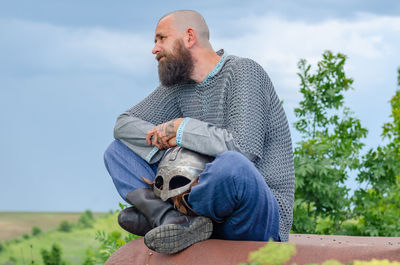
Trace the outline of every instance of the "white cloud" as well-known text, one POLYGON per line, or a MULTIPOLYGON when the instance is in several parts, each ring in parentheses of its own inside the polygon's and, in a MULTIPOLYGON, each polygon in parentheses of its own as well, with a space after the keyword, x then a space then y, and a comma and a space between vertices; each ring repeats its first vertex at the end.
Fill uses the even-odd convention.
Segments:
POLYGON ((365 64, 386 62, 388 58, 397 58, 400 65, 400 17, 387 17, 361 14, 352 20, 343 20, 333 19, 322 22, 309 22, 289 20, 276 16, 250 17, 237 21, 237 25, 232 25, 233 28, 249 29, 238 37, 228 39, 223 36, 216 36, 215 47, 224 47, 229 53, 252 58, 258 62, 273 76, 273 80, 282 97, 289 103, 290 109, 297 104, 300 96, 298 92, 297 62, 303 57, 313 64, 319 60, 323 51, 328 50, 344 53, 350 57, 347 63, 348 69, 354 74, 366 68, 365 64), (363 63, 358 66, 355 61, 363 63))
POLYGON ((142 74, 148 72, 153 65, 154 57, 151 53, 152 43, 152 34, 145 36, 131 32, 118 31, 101 28, 79 28, 67 27, 29 21, 13 20, 0 20, 0 34, 3 40, 0 46, 5 54, 8 58, 9 63, 13 63, 18 67, 24 66, 33 68, 37 70, 64 71, 77 71, 82 70, 89 71, 115 71, 142 74))

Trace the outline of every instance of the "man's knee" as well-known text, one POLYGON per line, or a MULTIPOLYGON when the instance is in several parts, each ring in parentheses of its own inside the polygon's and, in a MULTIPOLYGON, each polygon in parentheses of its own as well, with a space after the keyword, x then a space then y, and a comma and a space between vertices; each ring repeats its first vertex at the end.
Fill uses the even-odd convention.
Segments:
POLYGON ((243 170, 245 170, 253 165, 250 160, 247 159, 244 155, 239 152, 233 151, 227 151, 217 156, 215 160, 214 160, 217 167, 223 172, 239 172, 243 170))
POLYGON ((213 162, 209 166, 209 171, 213 176, 212 178, 216 181, 225 181, 220 179, 243 177, 249 173, 249 171, 254 171, 255 167, 245 156, 238 152, 234 151, 227 151, 217 156, 213 162))
POLYGON ((116 140, 114 140, 108 147, 105 151, 104 154, 104 161, 107 167, 108 162, 115 161, 115 159, 120 152, 122 143, 120 141, 116 140))

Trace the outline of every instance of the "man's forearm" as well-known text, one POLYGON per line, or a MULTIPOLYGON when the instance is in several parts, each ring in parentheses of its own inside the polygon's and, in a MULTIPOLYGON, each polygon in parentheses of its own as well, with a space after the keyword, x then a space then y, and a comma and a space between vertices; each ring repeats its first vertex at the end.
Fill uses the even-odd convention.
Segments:
POLYGON ((114 128, 114 138, 120 140, 138 155, 150 163, 154 163, 161 159, 163 155, 164 151, 158 149, 157 147, 151 146, 146 142, 146 133, 155 127, 155 125, 149 122, 144 121, 136 117, 131 116, 127 112, 119 116, 117 120, 116 124, 114 128))
POLYGON ((181 146, 200 153, 212 156, 215 156, 229 150, 237 151, 242 153, 244 155, 250 160, 252 161, 257 157, 253 154, 247 153, 242 150, 236 142, 232 134, 227 129, 219 128, 206 122, 195 119, 190 118, 186 118, 182 123, 177 133, 177 144, 181 146))

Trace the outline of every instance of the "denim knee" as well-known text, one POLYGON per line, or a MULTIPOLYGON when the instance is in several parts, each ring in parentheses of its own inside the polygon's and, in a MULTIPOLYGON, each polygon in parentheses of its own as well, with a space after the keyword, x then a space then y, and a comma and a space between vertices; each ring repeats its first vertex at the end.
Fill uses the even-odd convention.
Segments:
POLYGON ((115 146, 116 144, 116 140, 114 140, 107 148, 105 151, 103 156, 105 165, 108 170, 108 163, 115 157, 116 153, 115 146))
POLYGON ((106 166, 110 161, 115 160, 115 158, 121 155, 120 152, 122 151, 121 149, 125 147, 126 148, 124 144, 118 140, 113 140, 104 153, 104 161, 106 166))
POLYGON ((213 164, 213 169, 212 169, 216 176, 221 177, 231 177, 235 175, 240 175, 241 172, 248 172, 249 168, 254 166, 251 161, 247 159, 244 155, 239 152, 233 151, 227 151, 223 153, 218 155, 212 164, 213 164))
POLYGON ((250 160, 241 153, 236 151, 227 151, 223 153, 218 155, 215 157, 225 162, 229 162, 231 163, 227 163, 231 166, 242 166, 243 164, 247 164, 252 163, 250 160))

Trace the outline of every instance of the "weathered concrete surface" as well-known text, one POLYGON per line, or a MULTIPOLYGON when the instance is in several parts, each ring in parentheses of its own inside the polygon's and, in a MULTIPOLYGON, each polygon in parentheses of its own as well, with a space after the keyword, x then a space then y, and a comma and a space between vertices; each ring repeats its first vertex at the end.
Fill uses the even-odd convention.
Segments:
MULTIPOLYGON (((245 241, 208 240, 200 242, 177 254, 173 255, 160 254, 150 250, 143 244, 143 238, 128 243, 115 252, 107 261, 105 265, 123 265, 127 264, 132 265, 141 264, 156 265, 176 265, 180 264, 185 265, 224 265, 237 264, 243 262, 247 262, 248 253, 264 246, 265 242, 245 241)), ((287 264, 295 263, 299 265, 310 263, 319 263, 331 259, 335 259, 343 263, 347 263, 356 259, 360 260, 383 259, 395 260, 400 261, 400 237, 361 237, 339 236, 330 236, 294 234, 290 236, 290 242, 296 244, 297 249, 297 253, 287 264)))

